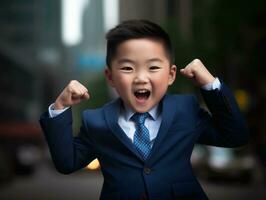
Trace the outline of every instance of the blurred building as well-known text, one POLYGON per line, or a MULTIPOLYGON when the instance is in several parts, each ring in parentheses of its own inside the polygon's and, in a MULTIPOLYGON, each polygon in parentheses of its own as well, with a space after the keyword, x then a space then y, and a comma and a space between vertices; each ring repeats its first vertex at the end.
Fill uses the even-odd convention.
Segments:
POLYGON ((10 1, 4 0, 1 2, 0 15, 0 58, 1 76, 0 81, 1 89, 0 112, 0 121, 8 121, 12 120, 19 121, 30 121, 35 120, 39 113, 42 100, 42 77, 39 72, 44 72, 50 69, 43 66, 51 67, 59 62, 59 55, 58 51, 61 45, 60 34, 60 1, 55 1, 49 0, 45 1, 29 0, 25 1, 15 0, 10 1))
POLYGON ((168 14, 168 6, 171 1, 167 0, 160 0, 156 1, 148 0, 144 1, 138 0, 133 1, 131 0, 121 0, 120 3, 120 21, 131 19, 148 19, 155 22, 159 23, 163 23, 165 21, 168 14))
POLYGON ((53 74, 59 70, 61 55, 60 56, 61 42, 60 12, 61 8, 60 1, 45 0, 47 1, 29 0, 23 1, 17 0, 1 1, 0 14, 0 87, 1 91, 0 106, 0 180, 10 180, 14 175, 19 174, 32 173, 40 155, 40 150, 43 144, 43 139, 38 122, 39 115, 43 106, 48 104, 48 97, 53 96, 55 81, 53 74))

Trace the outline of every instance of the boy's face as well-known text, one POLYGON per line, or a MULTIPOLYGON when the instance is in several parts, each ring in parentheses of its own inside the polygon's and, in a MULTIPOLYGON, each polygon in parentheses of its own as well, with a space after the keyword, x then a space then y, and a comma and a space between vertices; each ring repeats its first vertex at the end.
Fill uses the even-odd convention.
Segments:
POLYGON ((130 39, 120 44, 117 48, 116 55, 111 64, 111 69, 107 68, 105 74, 109 84, 115 88, 125 105, 137 112, 143 113, 148 111, 158 103, 166 93, 168 86, 174 82, 176 74, 176 66, 174 65, 170 66, 163 44, 159 41, 150 39, 143 38, 141 39, 130 39))

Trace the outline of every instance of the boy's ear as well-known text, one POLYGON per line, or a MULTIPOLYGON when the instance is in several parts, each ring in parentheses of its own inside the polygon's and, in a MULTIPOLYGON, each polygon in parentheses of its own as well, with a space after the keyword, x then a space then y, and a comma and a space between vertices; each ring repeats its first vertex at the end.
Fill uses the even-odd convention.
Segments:
POLYGON ((108 83, 111 87, 114 87, 114 83, 112 75, 112 72, 110 68, 108 67, 106 67, 105 71, 104 71, 106 79, 108 83))
POLYGON ((175 80, 176 76, 176 72, 177 68, 176 65, 172 65, 170 68, 169 77, 168 85, 172 85, 175 80))

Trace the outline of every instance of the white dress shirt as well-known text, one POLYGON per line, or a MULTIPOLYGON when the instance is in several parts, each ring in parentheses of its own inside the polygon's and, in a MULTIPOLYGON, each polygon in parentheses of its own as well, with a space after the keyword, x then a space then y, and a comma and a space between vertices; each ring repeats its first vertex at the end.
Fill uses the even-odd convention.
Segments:
MULTIPOLYGON (((133 110, 125 106, 126 107, 124 107, 120 109, 120 113, 118 119, 118 123, 119 125, 123 130, 131 141, 133 142, 134 134, 136 129, 135 124, 131 118, 135 113, 133 110)), ((161 123, 162 119, 161 112, 158 105, 157 105, 154 107, 149 111, 148 112, 150 116, 145 120, 144 124, 147 128, 149 130, 151 145, 153 145, 155 139, 158 133, 161 123)))
MULTIPOLYGON (((134 114, 133 110, 127 107, 124 107, 120 109, 120 113, 118 119, 118 123, 119 125, 130 140, 133 142, 134 134, 136 129, 135 124, 131 119, 131 118, 134 114)), ((156 105, 149 111, 150 117, 148 117, 145 121, 145 125, 149 131, 151 143, 153 146, 154 141, 157 136, 159 129, 162 120, 161 111, 158 105, 156 105)), ((215 78, 214 82, 202 86, 202 89, 206 90, 210 90, 219 89, 220 91, 221 84, 218 78, 215 78)), ((53 108, 54 104, 51 104, 48 109, 50 117, 55 117, 58 115, 62 113, 70 107, 65 108, 61 110, 54 110, 53 108)))

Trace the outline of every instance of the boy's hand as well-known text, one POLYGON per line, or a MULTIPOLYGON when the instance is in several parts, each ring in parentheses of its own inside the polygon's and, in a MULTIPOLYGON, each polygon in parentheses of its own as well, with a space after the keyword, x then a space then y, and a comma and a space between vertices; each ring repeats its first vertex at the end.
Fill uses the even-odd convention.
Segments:
POLYGON ((184 68, 180 70, 180 73, 184 76, 188 78, 193 80, 197 86, 201 86, 200 87, 209 83, 212 83, 215 79, 212 75, 203 64, 199 59, 195 59, 184 68))
POLYGON ((57 110, 63 109, 70 106, 77 104, 83 100, 89 99, 90 97, 87 89, 82 84, 75 80, 72 80, 61 93, 57 98, 54 105, 54 109, 57 110))

